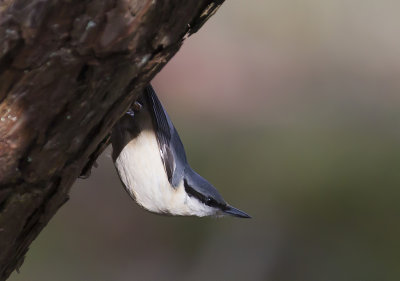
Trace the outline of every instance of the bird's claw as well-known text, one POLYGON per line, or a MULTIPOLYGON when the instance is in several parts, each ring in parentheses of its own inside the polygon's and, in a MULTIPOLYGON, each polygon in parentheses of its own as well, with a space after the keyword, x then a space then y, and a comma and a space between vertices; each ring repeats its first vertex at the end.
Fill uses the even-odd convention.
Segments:
POLYGON ((130 107, 126 113, 132 117, 134 117, 135 113, 135 112, 139 112, 142 108, 143 106, 140 102, 136 101, 132 104, 131 109, 130 107))
POLYGON ((135 101, 132 107, 135 112, 137 112, 141 110, 143 106, 140 102, 136 101, 135 101))

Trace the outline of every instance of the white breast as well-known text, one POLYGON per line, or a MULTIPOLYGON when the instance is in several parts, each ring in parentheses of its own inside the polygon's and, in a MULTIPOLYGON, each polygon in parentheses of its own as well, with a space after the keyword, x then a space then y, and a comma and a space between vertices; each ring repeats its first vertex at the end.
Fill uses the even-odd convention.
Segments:
POLYGON ((125 146, 116 160, 115 165, 126 188, 130 194, 141 206, 150 211, 158 213, 166 213, 174 215, 194 215, 201 216, 212 215, 215 211, 203 204, 198 200, 187 195, 182 182, 178 187, 174 188, 170 185, 162 162, 156 137, 153 130, 149 129, 145 129, 125 146))

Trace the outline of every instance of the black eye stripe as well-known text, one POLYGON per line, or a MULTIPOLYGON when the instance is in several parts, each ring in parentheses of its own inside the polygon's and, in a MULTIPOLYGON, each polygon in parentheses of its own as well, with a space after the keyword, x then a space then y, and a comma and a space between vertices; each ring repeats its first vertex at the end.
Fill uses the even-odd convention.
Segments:
POLYGON ((195 197, 199 200, 204 203, 206 202, 206 197, 204 196, 200 193, 196 191, 191 187, 187 184, 186 180, 184 180, 184 183, 185 191, 189 194, 187 195, 195 197))
POLYGON ((187 195, 192 196, 196 198, 206 205, 212 207, 220 208, 224 208, 225 206, 224 204, 220 204, 214 199, 210 197, 207 197, 196 191, 191 187, 187 184, 186 179, 184 182, 185 191, 189 194, 187 195))
POLYGON ((205 199, 207 200, 206 201, 205 204, 209 206, 216 207, 220 206, 220 204, 219 204, 213 199, 209 197, 205 199))

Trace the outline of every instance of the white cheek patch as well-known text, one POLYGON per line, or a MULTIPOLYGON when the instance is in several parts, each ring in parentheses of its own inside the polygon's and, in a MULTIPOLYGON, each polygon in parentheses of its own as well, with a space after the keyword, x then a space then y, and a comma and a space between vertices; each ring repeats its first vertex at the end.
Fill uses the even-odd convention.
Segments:
POLYGON ((186 204, 189 208, 195 212, 195 215, 200 216, 213 216, 217 215, 218 210, 214 208, 208 206, 204 204, 195 198, 190 196, 186 195, 186 204))

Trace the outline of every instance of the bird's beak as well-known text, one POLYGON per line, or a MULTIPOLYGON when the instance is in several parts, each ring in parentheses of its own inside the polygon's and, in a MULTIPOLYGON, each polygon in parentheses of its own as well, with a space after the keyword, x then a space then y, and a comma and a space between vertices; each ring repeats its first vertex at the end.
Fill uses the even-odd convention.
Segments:
POLYGON ((223 210, 224 213, 237 217, 244 218, 251 218, 251 216, 250 216, 244 212, 232 206, 228 205, 227 205, 226 209, 223 210))

